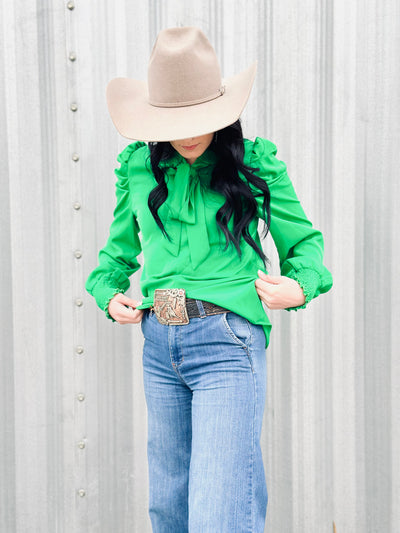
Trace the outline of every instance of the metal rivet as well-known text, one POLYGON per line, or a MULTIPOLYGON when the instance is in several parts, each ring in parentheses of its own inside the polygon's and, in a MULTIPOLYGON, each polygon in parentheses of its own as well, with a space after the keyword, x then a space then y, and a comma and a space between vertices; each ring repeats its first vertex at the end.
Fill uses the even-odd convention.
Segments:
POLYGON ((75 6, 74 2, 70 1, 67 3, 67 7, 69 10, 73 10, 75 7, 75 6))
POLYGON ((86 494, 85 490, 84 489, 80 489, 78 490, 78 494, 80 497, 84 497, 86 494))
POLYGON ((80 441, 78 444, 78 446, 80 449, 84 449, 85 447, 85 443, 84 441, 80 441))
POLYGON ((78 401, 84 401, 85 399, 85 395, 83 393, 79 393, 77 396, 78 401))
POLYGON ((77 249, 74 253, 75 258, 80 259, 82 256, 82 252, 78 250, 77 249))
POLYGON ((75 202, 73 205, 73 207, 75 210, 79 210, 81 208, 81 204, 79 202, 75 202))
POLYGON ((70 107, 71 111, 76 112, 78 109, 78 105, 75 103, 71 103, 70 107))
POLYGON ((83 346, 77 346, 75 351, 76 351, 77 354, 82 354, 84 353, 84 349, 83 346))
POLYGON ((76 153, 75 152, 72 156, 72 160, 76 162, 79 161, 79 155, 76 153))
POLYGON ((75 305, 79 307, 83 306, 83 300, 81 299, 76 299, 75 301, 75 305))
POLYGON ((69 60, 72 62, 74 62, 77 58, 76 54, 74 52, 70 52, 69 56, 69 60))

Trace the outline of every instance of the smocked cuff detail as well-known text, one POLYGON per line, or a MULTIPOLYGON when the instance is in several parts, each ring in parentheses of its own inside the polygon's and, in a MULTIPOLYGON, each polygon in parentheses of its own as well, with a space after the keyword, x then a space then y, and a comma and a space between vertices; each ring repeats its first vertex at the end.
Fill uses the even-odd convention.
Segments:
POLYGON ((91 279, 89 277, 86 283, 86 290, 94 297, 99 308, 104 311, 106 315, 110 320, 115 321, 108 312, 108 306, 112 298, 118 293, 125 293, 129 286, 129 279, 121 272, 106 275, 99 279, 93 284, 91 279))
POLYGON ((116 294, 123 293, 125 292, 125 290, 120 288, 116 288, 114 289, 109 289, 112 290, 112 291, 105 301, 103 306, 102 307, 102 308, 105 313, 107 318, 114 322, 115 322, 115 319, 109 314, 108 307, 110 302, 116 294))
POLYGON ((307 304, 315 297, 320 286, 320 276, 318 272, 310 268, 306 268, 295 271, 290 272, 287 276, 293 279, 298 282, 303 291, 305 298, 305 302, 303 305, 289 308, 287 308, 288 311, 295 310, 295 311, 306 308, 307 304))

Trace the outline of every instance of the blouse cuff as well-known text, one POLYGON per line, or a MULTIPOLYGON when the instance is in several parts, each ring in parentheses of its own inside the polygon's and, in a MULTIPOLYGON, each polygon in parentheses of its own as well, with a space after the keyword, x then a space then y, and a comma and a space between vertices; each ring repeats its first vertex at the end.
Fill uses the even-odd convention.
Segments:
POLYGON ((289 308, 287 308, 288 311, 295 310, 304 309, 307 305, 317 294, 318 289, 320 286, 320 276, 318 272, 312 269, 308 268, 304 268, 296 271, 295 270, 286 275, 298 282, 303 291, 305 298, 305 302, 303 305, 289 308))
POLYGON ((86 288, 90 294, 92 294, 95 299, 97 304, 105 313, 108 319, 115 321, 109 313, 108 310, 108 306, 112 298, 119 293, 125 293, 129 286, 129 281, 123 273, 113 274, 110 276, 106 276, 99 280, 91 288, 87 282, 86 288))
POLYGON ((120 288, 117 288, 113 289, 108 289, 109 294, 108 295, 104 301, 104 305, 102 306, 101 307, 105 313, 107 318, 114 322, 115 322, 115 319, 109 314, 108 307, 110 302, 115 295, 119 293, 123 293, 126 292, 122 289, 120 288))

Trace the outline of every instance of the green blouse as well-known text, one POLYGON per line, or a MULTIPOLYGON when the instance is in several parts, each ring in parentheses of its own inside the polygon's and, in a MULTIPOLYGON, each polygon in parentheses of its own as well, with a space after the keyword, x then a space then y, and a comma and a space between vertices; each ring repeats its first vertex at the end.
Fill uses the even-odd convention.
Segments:
MULTIPOLYGON (((125 292, 130 286, 129 277, 141 267, 136 257, 143 251, 143 268, 140 282, 143 299, 140 309, 152 307, 154 290, 158 288, 185 288, 187 297, 212 302, 243 316, 251 322, 264 326, 268 346, 271 325, 255 289, 258 269, 265 269, 263 262, 253 249, 242 239, 241 258, 232 244, 225 249, 225 238, 216 223, 215 214, 225 201, 223 196, 209 187, 216 156, 210 148, 191 165, 177 152, 168 160, 160 163, 165 169, 168 197, 158 211, 170 239, 164 237, 148 207, 148 197, 156 182, 150 166, 148 145, 142 142, 135 142, 126 147, 118 157, 121 167, 115 170, 117 177, 116 190, 117 202, 108 240, 105 246, 99 253, 99 264, 87 278, 86 288, 109 318, 108 303, 116 293, 125 292)), ((286 170, 286 164, 276 158, 277 148, 271 141, 257 137, 255 141, 245 140, 245 164, 258 168, 257 175, 267 182, 271 196, 271 233, 279 254, 281 275, 293 278, 301 285, 306 298, 305 304, 295 309, 303 308, 310 300, 332 288, 332 276, 323 264, 323 238, 321 232, 313 228, 302 209, 286 170)), ((260 244, 257 218, 249 226, 250 235, 260 244)), ((258 197, 259 217, 262 218, 262 197, 258 197)))

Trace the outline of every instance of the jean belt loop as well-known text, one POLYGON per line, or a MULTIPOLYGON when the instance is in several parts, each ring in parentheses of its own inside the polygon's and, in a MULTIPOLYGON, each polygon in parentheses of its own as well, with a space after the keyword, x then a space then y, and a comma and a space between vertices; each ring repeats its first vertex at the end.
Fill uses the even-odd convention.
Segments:
POLYGON ((200 314, 200 318, 205 318, 206 316, 205 310, 204 309, 203 304, 201 300, 196 300, 196 305, 197 303, 198 310, 200 314))

